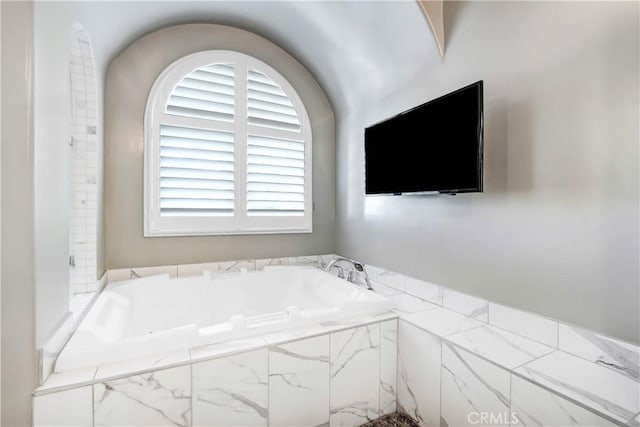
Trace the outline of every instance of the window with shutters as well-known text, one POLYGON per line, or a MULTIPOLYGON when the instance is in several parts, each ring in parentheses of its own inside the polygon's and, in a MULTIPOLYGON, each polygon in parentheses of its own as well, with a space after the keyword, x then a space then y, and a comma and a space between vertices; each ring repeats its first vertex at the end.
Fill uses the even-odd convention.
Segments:
POLYGON ((269 65, 245 54, 227 51, 206 51, 187 56, 170 65, 157 79, 150 93, 145 114, 145 147, 144 220, 145 236, 160 236, 312 232, 311 137, 309 118, 300 98, 290 84, 269 65))

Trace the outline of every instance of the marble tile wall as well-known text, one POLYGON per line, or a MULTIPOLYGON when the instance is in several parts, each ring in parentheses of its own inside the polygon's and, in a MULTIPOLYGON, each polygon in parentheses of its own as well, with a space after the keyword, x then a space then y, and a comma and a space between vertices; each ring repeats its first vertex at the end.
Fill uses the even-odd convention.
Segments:
POLYGON ((331 351, 330 358, 330 426, 349 426, 363 424, 379 417, 380 413, 380 324, 374 324, 331 334, 330 347, 331 351))
POLYGON ((491 425, 509 426, 510 388, 510 372, 455 346, 445 342, 442 349, 441 418, 442 424, 450 426, 461 426, 473 424, 476 419, 480 420, 483 412, 492 415, 491 425))
POLYGON ((299 331, 222 343, 192 350, 185 356, 181 351, 162 357, 148 358, 101 366, 96 370, 75 373, 69 384, 50 377, 51 385, 34 396, 34 426, 58 425, 63 426, 247 426, 355 426, 396 410, 397 319, 393 316, 365 317, 366 322, 353 326, 351 321, 333 322, 332 328, 308 328, 307 335, 322 334, 299 339, 299 331))

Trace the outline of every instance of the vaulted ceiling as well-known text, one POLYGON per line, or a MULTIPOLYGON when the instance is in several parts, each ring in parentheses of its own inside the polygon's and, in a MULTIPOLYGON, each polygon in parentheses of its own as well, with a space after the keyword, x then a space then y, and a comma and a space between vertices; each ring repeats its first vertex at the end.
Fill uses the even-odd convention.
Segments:
POLYGON ((195 22, 203 22, 231 25, 257 33, 281 46, 306 66, 326 91, 337 114, 346 114, 360 103, 370 102, 383 96, 393 87, 400 87, 403 79, 410 81, 419 75, 428 73, 431 64, 441 60, 431 31, 417 2, 413 1, 319 1, 315 2, 295 1, 259 1, 255 2, 235 1, 145 1, 141 2, 87 2, 83 4, 84 14, 93 24, 89 30, 99 66, 105 67, 124 48, 135 39, 151 31, 170 25, 195 22))

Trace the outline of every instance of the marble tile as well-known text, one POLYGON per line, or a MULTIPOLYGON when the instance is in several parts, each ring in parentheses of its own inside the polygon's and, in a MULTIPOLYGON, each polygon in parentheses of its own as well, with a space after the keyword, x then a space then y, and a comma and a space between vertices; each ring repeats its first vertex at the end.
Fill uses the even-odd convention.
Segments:
POLYGON ((309 426, 328 425, 329 421, 330 338, 327 334, 321 336, 270 347, 269 352, 269 425, 282 426, 309 426))
POLYGON ((640 381, 640 348, 636 346, 600 335, 583 329, 563 324, 560 324, 559 335, 559 349, 582 358, 613 369, 623 374, 636 381, 640 381))
POLYGON ((394 319, 380 324, 380 415, 390 414, 396 412, 397 374, 398 320, 394 319))
POLYGON ((51 392, 55 390, 61 390, 88 384, 93 380, 97 367, 91 367, 80 369, 67 371, 60 373, 54 373, 49 376, 42 386, 39 387, 34 393, 34 395, 42 394, 46 392, 51 392))
POLYGON ((332 333, 330 340, 330 375, 330 426, 351 426, 360 425, 377 418, 379 414, 380 341, 380 324, 375 324, 332 333))
POLYGON ((560 351, 556 351, 516 369, 514 372, 580 404, 591 408, 622 423, 628 423, 640 410, 640 387, 638 383, 621 373, 560 351))
POLYGON ((308 266, 312 266, 317 267, 320 265, 319 262, 319 258, 316 254, 311 256, 307 256, 291 257, 289 259, 289 265, 308 266))
POLYGON ((490 326, 484 326, 448 336, 446 340, 466 349, 508 369, 512 369, 546 354, 550 353, 556 349, 552 348, 510 332, 490 326))
POLYGON ((264 340, 270 345, 274 345, 289 342, 321 335, 327 334, 329 330, 318 324, 314 324, 310 325, 304 326, 298 328, 286 330, 278 332, 263 335, 264 340))
POLYGON ((442 287, 422 280, 406 277, 405 290, 407 293, 437 305, 442 305, 442 287))
POLYGON ((95 380, 105 380, 110 378, 119 377, 145 371, 155 370, 175 366, 179 364, 187 364, 190 360, 190 355, 188 349, 174 352, 127 360, 119 362, 100 365, 95 376, 95 380))
POLYGON ((397 289, 386 286, 372 280, 371 284, 374 289, 374 291, 380 294, 381 295, 386 296, 397 295, 402 294, 402 291, 397 290, 397 289))
POLYGON ((438 306, 422 300, 407 294, 402 293, 402 294, 388 296, 394 302, 395 306, 394 311, 401 314, 407 314, 419 312, 434 309, 438 307, 438 306))
POLYGON ((234 340, 226 341, 202 347, 192 348, 190 351, 192 361, 208 359, 216 357, 220 357, 242 352, 259 349, 267 346, 267 342, 260 336, 234 340))
POLYGON ((442 351, 441 425, 452 426, 462 426, 475 424, 509 426, 509 419, 510 373, 468 352, 444 341, 442 351), (483 415, 488 421, 482 422, 483 415))
POLYGON ((443 288, 443 306, 473 319, 484 322, 488 322, 488 302, 482 299, 446 288, 443 288))
POLYGON ((510 331, 552 347, 557 347, 558 341, 558 322, 530 313, 493 303, 489 303, 489 323, 506 330, 510 331))
POLYGON ((172 266, 163 266, 151 267, 131 268, 131 277, 132 279, 167 274, 171 277, 177 277, 177 264, 172 266))
POLYGON ((438 307, 432 310, 402 316, 404 320, 420 328, 438 336, 442 337, 481 326, 485 324, 459 314, 450 310, 438 307))
POLYGON ((123 268, 121 269, 111 269, 107 271, 107 282, 109 283, 113 282, 129 280, 132 278, 131 273, 131 268, 123 268))
POLYGON ((265 268, 263 267, 270 266, 278 266, 289 265, 289 258, 272 258, 268 259, 259 259, 255 260, 255 269, 257 270, 261 270, 265 268))
POLYGON ((636 417, 627 424, 627 426, 634 427, 640 427, 640 412, 636 417))
POLYGON ((218 265, 218 272, 235 272, 240 271, 243 267, 249 271, 255 270, 256 265, 254 260, 241 260, 237 261, 219 262, 218 265))
POLYGON ((405 276, 399 273, 387 270, 382 270, 378 273, 376 281, 382 284, 400 291, 405 293, 405 276))
POLYGON ((179 426, 189 427, 191 420, 190 406, 191 392, 190 366, 183 366, 101 383, 94 385, 94 422, 96 427, 103 426, 179 426))
POLYGON ((617 425, 588 410, 569 401, 530 382, 514 375, 511 384, 511 398, 512 426, 538 426, 542 427, 549 426, 576 426, 605 427, 617 425))
POLYGON ((343 330, 350 329, 360 326, 380 322, 382 320, 370 315, 360 315, 348 318, 335 320, 324 322, 320 324, 327 332, 335 332, 343 330))
POLYGON ((440 426, 440 414, 441 340, 407 322, 400 320, 398 324, 398 367, 397 388, 398 410, 407 414, 419 422, 420 426, 440 426))
POLYGON ((177 265, 177 273, 178 277, 191 276, 195 276, 202 275, 204 271, 209 271, 213 273, 218 272, 218 263, 214 262, 209 263, 201 263, 193 264, 177 265))
POLYGON ((226 426, 268 426, 268 349, 263 349, 247 352, 194 364, 192 372, 193 390, 193 427, 226 426))
POLYGON ((55 426, 66 427, 93 426, 93 413, 92 390, 91 386, 82 387, 35 397, 33 399, 33 427, 51 427, 55 426))

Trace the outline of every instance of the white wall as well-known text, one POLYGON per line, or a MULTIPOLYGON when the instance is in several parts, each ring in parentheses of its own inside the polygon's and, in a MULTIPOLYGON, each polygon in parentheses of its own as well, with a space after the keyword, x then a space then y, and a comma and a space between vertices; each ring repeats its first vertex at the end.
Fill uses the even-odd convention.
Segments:
POLYGON ((498 302, 568 321, 628 340, 639 342, 638 146, 639 80, 638 2, 446 2, 445 9, 447 46, 443 62, 424 69, 420 78, 390 82, 386 91, 378 91, 338 119, 337 175, 338 179, 337 252, 498 302), (455 196, 364 197, 363 162, 363 128, 377 121, 480 79, 485 81, 485 193, 455 196))
MULTIPOLYGON (((91 39, 94 35, 93 29, 98 28, 99 21, 94 10, 85 2, 36 2, 34 11, 34 118, 35 190, 35 259, 36 291, 36 346, 41 347, 68 314, 70 281, 68 264, 69 250, 69 223, 71 192, 69 174, 70 166, 71 104, 69 63, 70 47, 70 36, 74 23, 82 24, 91 39)), ((94 49, 96 59, 98 118, 97 126, 98 156, 98 212, 101 212, 102 188, 102 161, 104 73, 106 58, 94 49)), ((103 269, 102 254, 102 218, 98 220, 98 273, 103 269)), ((95 37, 100 33, 96 30, 95 37)))

